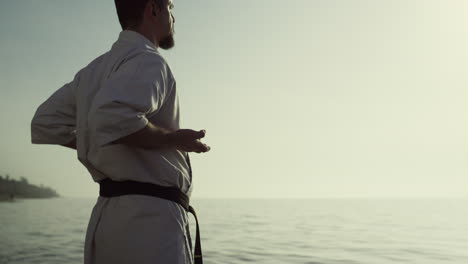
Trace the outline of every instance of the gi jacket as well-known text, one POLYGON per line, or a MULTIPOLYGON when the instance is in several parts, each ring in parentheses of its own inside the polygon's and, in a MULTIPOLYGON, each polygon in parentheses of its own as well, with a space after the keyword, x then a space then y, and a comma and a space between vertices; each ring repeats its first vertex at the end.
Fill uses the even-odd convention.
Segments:
POLYGON ((175 79, 167 63, 150 41, 137 32, 124 30, 108 52, 100 56, 78 72, 73 80, 59 89, 42 104, 38 108, 33 118, 31 126, 32 143, 41 144, 67 144, 76 138, 77 144, 78 159, 88 170, 95 182, 108 177, 117 181, 130 180, 153 183, 164 186, 177 187, 190 197, 192 186, 188 153, 175 149, 166 149, 162 150, 137 148, 121 144, 110 144, 114 141, 131 134, 145 127, 148 122, 172 130, 179 130, 179 105, 175 79))

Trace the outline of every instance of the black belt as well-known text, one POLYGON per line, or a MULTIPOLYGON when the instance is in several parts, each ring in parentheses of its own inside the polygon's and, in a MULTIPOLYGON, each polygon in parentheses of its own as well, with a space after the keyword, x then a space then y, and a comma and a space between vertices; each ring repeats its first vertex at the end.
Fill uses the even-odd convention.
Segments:
POLYGON ((108 178, 107 178, 99 182, 100 188, 99 196, 106 197, 113 197, 134 194, 152 196, 172 201, 179 204, 188 212, 192 213, 196 221, 196 234, 194 258, 195 264, 202 264, 203 262, 202 257, 201 244, 198 220, 194 208, 189 205, 189 197, 184 193, 178 189, 173 187, 167 187, 154 184, 132 181, 114 181, 108 178))

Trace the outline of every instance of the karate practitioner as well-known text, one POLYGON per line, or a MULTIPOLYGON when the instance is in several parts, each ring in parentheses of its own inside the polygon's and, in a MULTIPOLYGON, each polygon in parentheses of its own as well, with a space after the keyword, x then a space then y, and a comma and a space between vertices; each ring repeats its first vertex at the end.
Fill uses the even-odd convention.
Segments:
MULTIPOLYGON (((199 140, 205 136, 205 130, 179 129, 179 106, 175 79, 170 68, 157 49, 169 49, 174 46, 174 18, 171 12, 173 0, 115 0, 118 17, 123 30, 110 50, 97 58, 77 73, 72 81, 59 89, 40 105, 33 118, 31 126, 32 144, 57 144, 77 150, 79 160, 89 171, 94 181, 100 184, 100 195, 93 209, 86 234, 84 264, 181 264, 194 263, 191 240, 188 225, 187 207, 171 198, 190 197, 192 190, 192 176, 188 152, 204 153, 211 149, 199 140), (156 184, 168 198, 154 197, 156 184)), ((201 258, 195 255, 196 263, 201 263, 201 258)))

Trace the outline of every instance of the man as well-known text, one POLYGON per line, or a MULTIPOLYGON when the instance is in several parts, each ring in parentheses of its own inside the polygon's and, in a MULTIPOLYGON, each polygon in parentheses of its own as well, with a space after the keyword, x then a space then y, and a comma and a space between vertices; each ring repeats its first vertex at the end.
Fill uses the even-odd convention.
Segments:
MULTIPOLYGON (((100 194, 91 216, 87 231, 85 245, 85 264, 148 264, 153 263, 172 264, 193 263, 187 213, 188 199, 192 191, 192 178, 188 152, 205 153, 211 149, 199 140, 205 136, 205 130, 179 129, 179 107, 175 80, 167 63, 159 53, 157 48, 168 49, 174 46, 174 18, 171 12, 173 0, 115 0, 118 17, 123 30, 111 50, 97 58, 76 74, 74 80, 60 88, 37 109, 31 125, 32 143, 61 145, 77 150, 79 160, 89 171, 94 181, 100 183, 100 194)), ((196 261, 201 264, 201 257, 196 261)))

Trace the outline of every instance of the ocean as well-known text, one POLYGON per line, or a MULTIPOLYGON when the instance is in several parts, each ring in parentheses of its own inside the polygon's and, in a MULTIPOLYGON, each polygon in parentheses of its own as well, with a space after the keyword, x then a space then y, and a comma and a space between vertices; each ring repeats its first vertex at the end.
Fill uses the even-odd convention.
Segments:
MULTIPOLYGON (((271 264, 374 264, 400 263, 423 264, 468 264, 468 199, 274 199, 200 199, 191 201, 199 217, 205 264, 235 264, 248 263, 271 264)), ((55 264, 71 264, 83 262, 83 247, 87 223, 96 199, 84 198, 56 198, 52 199, 34 199, 0 203, 0 264, 7 264, 55 264)), ((195 221, 190 214, 192 239, 195 237, 195 221)))

